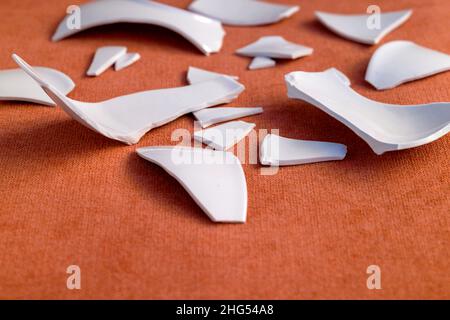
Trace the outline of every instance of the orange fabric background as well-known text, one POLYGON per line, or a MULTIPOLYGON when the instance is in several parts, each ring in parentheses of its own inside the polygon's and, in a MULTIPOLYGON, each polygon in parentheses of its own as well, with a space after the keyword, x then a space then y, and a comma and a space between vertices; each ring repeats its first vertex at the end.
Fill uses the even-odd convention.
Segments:
MULTIPOLYGON (((248 221, 245 225, 220 225, 212 223, 177 182, 161 169, 139 158, 134 151, 136 147, 173 144, 169 137, 175 128, 193 129, 193 117, 187 115, 146 135, 137 146, 127 146, 104 137, 71 120, 62 110, 25 103, 0 102, 0 298, 203 298, 376 298, 450 298, 449 215, 450 164, 448 154, 450 140, 448 136, 423 147, 378 156, 359 138, 345 126, 307 103, 287 99, 284 78, 285 73, 297 70, 318 71, 335 66, 349 76, 355 90, 372 99, 392 103, 411 104, 450 100, 450 71, 379 93, 363 80, 367 63, 378 46, 366 46, 342 39, 321 26, 314 18, 313 10, 360 14, 374 1, 309 1, 283 0, 283 3, 300 3, 302 10, 291 18, 270 26, 246 28, 228 27, 222 51, 207 58, 179 35, 159 27, 142 25, 118 25, 97 28, 55 43, 49 41, 68 5, 82 2, 71 0, 21 1, 1 0, 0 5, 0 69, 16 67, 10 56, 14 51, 32 64, 56 68, 69 75, 77 86, 70 96, 81 101, 97 101, 136 91, 185 85, 185 71, 191 65, 240 76, 247 89, 231 106, 264 106, 264 114, 245 119, 257 124, 257 129, 278 128, 281 135, 293 138, 341 142, 349 147, 348 157, 343 161, 282 168, 276 176, 261 176, 258 165, 244 165, 249 192, 248 221), (257 71, 246 71, 250 59, 233 55, 234 51, 264 35, 278 35, 316 49, 313 56, 278 64, 276 68, 257 71), (98 46, 113 44, 124 45, 143 56, 140 62, 120 72, 109 70, 95 79, 84 75, 98 46), (366 288, 366 268, 372 264, 380 265, 382 272, 382 290, 372 291, 366 288), (82 273, 82 289, 70 291, 66 287, 66 267, 72 264, 80 265, 82 273)), ((383 40, 409 39, 428 47, 450 53, 450 3, 446 0, 376 0, 383 11, 413 8, 414 12, 410 20, 383 40)), ((165 3, 186 7, 190 1, 170 0, 165 3)))

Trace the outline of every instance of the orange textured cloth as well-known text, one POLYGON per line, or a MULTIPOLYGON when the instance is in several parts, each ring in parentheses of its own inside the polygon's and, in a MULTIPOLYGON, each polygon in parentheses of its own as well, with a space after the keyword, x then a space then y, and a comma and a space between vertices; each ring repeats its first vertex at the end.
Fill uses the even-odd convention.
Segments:
MULTIPOLYGON (((390 90, 377 92, 364 80, 365 70, 371 56, 377 48, 348 41, 330 32, 315 20, 313 10, 347 13, 363 13, 373 1, 282 0, 283 3, 300 4, 302 10, 290 18, 269 26, 244 28, 226 26, 226 35, 222 52, 207 57, 178 34, 156 26, 122 24, 96 28, 55 43, 50 39, 68 6, 81 1, 61 0, 30 1, 2 0, 0 4, 0 69, 16 67, 10 56, 14 51, 32 64, 59 69, 69 75, 77 85, 70 97, 83 101, 98 101, 137 91, 185 85, 186 70, 190 65, 239 76, 247 90, 230 106, 263 106, 264 113, 244 120, 256 123, 258 129, 279 129, 281 135, 292 138, 338 142, 348 145, 348 157, 343 161, 280 168, 275 176, 260 176, 260 165, 244 165, 249 194, 248 221, 242 225, 222 225, 212 223, 179 184, 160 168, 138 157, 135 152, 136 147, 176 144, 170 140, 172 131, 178 128, 193 130, 193 117, 188 115, 150 132, 135 146, 126 146, 87 129, 73 120, 60 109, 18 102, 0 102, 0 298, 145 298, 227 298, 296 299, 311 298, 450 298, 449 136, 421 147, 378 156, 347 127, 309 104, 287 98, 283 75, 296 70, 317 71, 335 66, 349 76, 355 90, 370 98, 388 103, 411 104, 450 100, 450 72, 444 73, 390 90), (312 56, 292 61, 281 62, 274 68, 255 71, 246 70, 251 59, 235 55, 233 51, 265 35, 280 35, 291 41, 315 48, 312 56), (123 45, 142 55, 142 60, 122 71, 109 70, 97 78, 87 78, 85 74, 96 48, 105 45, 123 45), (373 263, 381 267, 382 290, 368 290, 366 268, 373 263), (68 290, 66 268, 74 264, 81 267, 81 290, 68 290)), ((399 39, 411 40, 428 47, 450 53, 450 2, 446 0, 379 0, 375 2, 385 11, 412 8, 414 12, 410 20, 386 37, 382 42, 399 39)), ((185 8, 190 0, 163 2, 185 8)))

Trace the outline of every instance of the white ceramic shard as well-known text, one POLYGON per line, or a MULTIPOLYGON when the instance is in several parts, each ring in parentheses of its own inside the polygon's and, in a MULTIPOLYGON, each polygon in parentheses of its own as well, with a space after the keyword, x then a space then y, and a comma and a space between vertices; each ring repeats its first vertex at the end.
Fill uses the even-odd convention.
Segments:
POLYGON ((402 11, 397 11, 381 13, 379 17, 379 26, 371 25, 370 20, 374 17, 369 14, 357 15, 359 14, 336 14, 316 11, 316 16, 322 24, 337 34, 343 37, 360 43, 372 45, 377 43, 390 32, 397 28, 409 19, 412 14, 412 10, 404 10, 402 11))
MULTIPOLYGON (((51 106, 54 106, 55 104, 36 82, 25 72, 19 68, 17 69, 0 70, 0 100, 19 101, 24 101, 51 106)), ((75 86, 74 82, 66 75, 58 70, 42 67, 34 67, 37 74, 60 91, 63 94, 67 94, 73 90, 75 86)))
POLYGON ((323 72, 294 72, 286 75, 286 81, 289 97, 302 100, 312 104, 343 123, 368 143, 375 153, 380 154, 387 152, 415 147, 429 143, 447 134, 450 129, 450 103, 435 103, 419 105, 396 105, 382 103, 370 100, 360 95, 349 87, 349 80, 339 71, 335 69, 329 69, 323 72))
POLYGON ((304 164, 344 159, 347 152, 347 147, 344 145, 336 143, 291 139, 272 134, 268 134, 264 139, 260 147, 260 161, 262 165, 279 166, 284 166, 304 164))
POLYGON ((213 108, 203 109, 193 113, 193 114, 199 122, 201 127, 205 128, 215 124, 232 120, 253 115, 259 114, 263 112, 263 108, 259 107, 251 108, 222 107, 221 107, 217 107, 213 108))
POLYGON ((244 86, 229 78, 223 77, 193 85, 183 87, 139 92, 96 103, 81 102, 68 98, 38 75, 33 69, 17 55, 12 56, 19 66, 31 76, 52 99, 59 106, 73 118, 89 128, 107 137, 129 144, 135 144, 147 132, 154 128, 167 123, 187 113, 193 112, 204 108, 232 101, 244 90, 244 86))
POLYGON ((250 70, 254 70, 268 68, 274 67, 276 65, 276 61, 270 58, 266 57, 255 57, 251 62, 248 67, 250 70))
POLYGON ((410 41, 392 41, 381 46, 373 55, 368 66, 365 79, 379 90, 390 89, 407 82, 427 77, 445 71, 450 70, 450 55, 445 54, 416 44, 410 41))
POLYGON ((254 26, 272 24, 280 21, 291 16, 299 10, 299 6, 294 6, 275 4, 263 1, 249 0, 194 0, 188 8, 190 10, 198 13, 218 20, 227 25, 248 26, 254 26))
POLYGON ((215 78, 223 76, 231 78, 235 80, 239 80, 239 77, 230 75, 227 75, 210 71, 190 66, 187 73, 187 80, 189 84, 193 84, 214 79, 215 78))
POLYGON ((97 49, 92 62, 87 72, 87 76, 98 76, 103 73, 107 69, 113 65, 121 58, 126 55, 127 48, 122 46, 104 46, 106 47, 101 47, 97 49))
POLYGON ((211 148, 222 151, 227 150, 232 147, 248 135, 255 126, 255 124, 242 121, 232 121, 207 129, 194 132, 194 138, 195 140, 208 145, 211 148))
POLYGON ((229 152, 216 151, 209 149, 182 147, 147 147, 137 149, 137 153, 143 158, 160 166, 180 183, 189 194, 208 216, 213 222, 234 223, 243 223, 246 221, 247 209, 247 188, 245 176, 239 159, 229 152))
POLYGON ((265 57, 285 59, 296 59, 301 57, 310 55, 313 53, 313 49, 311 48, 293 43, 286 40, 280 36, 264 36, 255 42, 237 50, 236 53, 240 55, 252 57, 265 57))
POLYGON ((160 3, 152 1, 137 0, 133 1, 121 0, 111 0, 107 1, 95 1, 86 3, 79 6, 80 20, 79 18, 80 26, 75 28, 72 21, 74 17, 68 14, 60 23, 52 39, 56 41, 60 40, 87 29, 98 26, 119 23, 140 23, 157 25, 171 30, 178 33, 187 39, 206 55, 216 52, 220 50, 225 33, 220 22, 188 11, 160 3))
POLYGON ((133 64, 138 61, 141 57, 139 53, 127 53, 116 61, 115 64, 115 71, 119 71, 133 64))

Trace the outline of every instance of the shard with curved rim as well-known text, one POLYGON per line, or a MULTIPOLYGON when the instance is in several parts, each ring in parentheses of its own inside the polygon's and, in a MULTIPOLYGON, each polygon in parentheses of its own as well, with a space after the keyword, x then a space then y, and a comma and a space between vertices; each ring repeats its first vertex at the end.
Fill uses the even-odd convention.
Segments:
POLYGON ((244 90, 244 86, 237 82, 226 77, 222 77, 188 86, 175 88, 145 91, 117 97, 112 99, 97 103, 80 102, 67 97, 37 74, 30 65, 14 54, 13 58, 19 66, 33 78, 50 97, 60 107, 74 119, 91 129, 105 136, 131 145, 137 143, 143 135, 152 129, 167 123, 187 113, 193 112, 204 108, 224 103, 230 102, 244 90))
POLYGON ((247 188, 245 176, 239 159, 229 152, 225 152, 208 149, 184 147, 146 147, 137 149, 137 153, 143 158, 161 167, 179 182, 194 200, 208 216, 213 222, 236 223, 243 223, 246 221, 247 209, 247 188))
POLYGON ((95 1, 80 5, 80 28, 70 28, 69 20, 72 16, 66 16, 60 23, 52 39, 54 41, 60 40, 87 29, 103 25, 107 25, 117 23, 143 23, 156 25, 167 28, 180 34, 192 43, 206 55, 217 52, 221 49, 223 38, 225 33, 220 22, 188 11, 167 5, 151 1, 135 0, 131 1, 123 0, 109 0, 107 1, 95 1))
POLYGON ((369 29, 368 22, 371 15, 365 14, 361 15, 355 14, 338 14, 316 11, 316 16, 322 24, 335 33, 345 38, 358 42, 371 45, 376 44, 385 36, 390 32, 397 28, 409 19, 412 14, 412 10, 405 10, 401 11, 384 12, 379 15, 380 26, 371 26, 369 29))
POLYGON ((401 84, 434 75, 438 73, 450 70, 450 55, 421 46, 409 41, 392 41, 381 46, 373 55, 369 63, 366 73, 365 79, 379 90, 383 90, 393 88, 401 84))
POLYGON ((420 146, 438 139, 448 133, 450 129, 450 102, 418 105, 396 105, 377 102, 364 97, 360 95, 349 87, 350 81, 339 71, 333 68, 322 72, 294 72, 287 74, 285 78, 288 90, 288 97, 305 101, 312 104, 341 122, 347 126, 368 143, 375 153, 380 154, 387 152, 420 146))

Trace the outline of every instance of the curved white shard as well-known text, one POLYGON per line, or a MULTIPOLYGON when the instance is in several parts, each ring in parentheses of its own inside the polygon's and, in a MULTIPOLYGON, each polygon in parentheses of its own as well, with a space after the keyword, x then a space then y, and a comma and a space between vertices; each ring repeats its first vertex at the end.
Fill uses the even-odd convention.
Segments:
POLYGON ((202 128, 205 128, 215 124, 232 120, 253 115, 259 114, 263 112, 263 108, 259 107, 251 108, 222 107, 216 107, 214 108, 209 108, 200 110, 193 113, 193 114, 199 122, 202 128))
POLYGON ((244 86, 234 80, 223 77, 193 85, 183 87, 140 92, 118 97, 98 103, 90 103, 77 101, 67 97, 37 74, 30 66, 17 55, 13 55, 13 58, 20 67, 31 76, 52 99, 59 106, 74 119, 91 129, 105 136, 131 145, 137 143, 143 135, 152 129, 174 120, 182 115, 208 107, 232 101, 244 90, 244 86))
POLYGON ((301 57, 310 55, 313 53, 313 49, 311 48, 293 43, 286 40, 280 36, 264 36, 255 42, 237 50, 236 53, 243 56, 256 57, 265 57, 285 59, 296 59, 301 57))
POLYGON ((262 165, 279 166, 284 166, 304 164, 344 159, 347 152, 347 147, 344 145, 336 143, 291 139, 272 134, 268 134, 264 139, 260 147, 260 162, 262 165))
POLYGON ((188 8, 190 10, 218 20, 228 25, 247 26, 265 25, 275 23, 291 16, 299 10, 299 6, 294 6, 274 4, 263 1, 247 0, 194 0, 188 8))
POLYGON ((316 16, 322 24, 337 34, 345 38, 358 42, 371 45, 376 44, 385 36, 390 32, 397 28, 409 19, 412 14, 412 10, 404 10, 382 13, 380 13, 379 20, 379 26, 370 26, 369 20, 370 22, 371 15, 367 14, 360 15, 356 14, 336 14, 316 11, 316 16))
POLYGON ((232 223, 243 223, 246 221, 247 209, 247 188, 245 176, 240 161, 231 152, 216 151, 209 149, 182 147, 148 147, 137 149, 137 153, 143 158, 160 166, 180 183, 211 220, 215 222, 232 223))
MULTIPOLYGON (((51 99, 33 79, 25 72, 21 68, 16 69, 0 70, 0 100, 24 101, 51 106, 55 106, 55 103, 51 99)), ((62 94, 66 95, 74 89, 75 85, 71 78, 59 71, 54 69, 42 67, 34 67, 36 73, 46 81, 59 90, 62 94)))
POLYGON ((95 1, 80 5, 80 28, 71 28, 70 19, 72 18, 69 14, 62 20, 53 36, 53 41, 57 41, 63 39, 79 32, 93 27, 118 23, 141 23, 157 25, 171 30, 178 33, 187 39, 206 55, 216 52, 220 50, 225 33, 220 22, 188 11, 167 5, 152 1, 145 1, 110 0, 106 1, 95 1))
POLYGON ((86 74, 89 76, 98 76, 103 73, 107 69, 113 65, 121 58, 126 55, 127 48, 122 46, 104 46, 106 47, 101 47, 97 49, 92 62, 86 74))
POLYGON ((450 129, 450 102, 419 105, 396 105, 382 103, 370 100, 360 95, 349 87, 348 79, 336 69, 329 69, 323 72, 294 72, 287 74, 285 78, 288 90, 288 97, 303 100, 317 107, 343 123, 368 143, 375 153, 380 154, 387 152, 415 147, 426 144, 438 139, 448 133, 450 129))
POLYGON ((227 75, 202 69, 190 66, 187 73, 187 80, 189 84, 193 84, 214 79, 215 78, 223 76, 231 78, 235 80, 239 80, 239 77, 230 75, 227 75))
POLYGON ((249 70, 254 70, 268 68, 274 67, 276 65, 276 61, 270 58, 266 57, 255 57, 251 62, 249 65, 249 70))
POLYGON ((140 60, 141 56, 139 53, 127 53, 118 60, 116 61, 115 66, 115 71, 119 71, 130 66, 139 60, 140 60))
POLYGON ((232 121, 207 129, 194 132, 194 139, 199 142, 206 144, 211 148, 224 151, 229 149, 232 147, 248 135, 255 126, 255 124, 242 121, 232 121))
POLYGON ((430 76, 445 71, 450 70, 450 55, 445 54, 416 44, 410 41, 392 41, 381 46, 373 55, 368 66, 365 79, 379 90, 383 90, 393 88, 401 84, 430 76))

